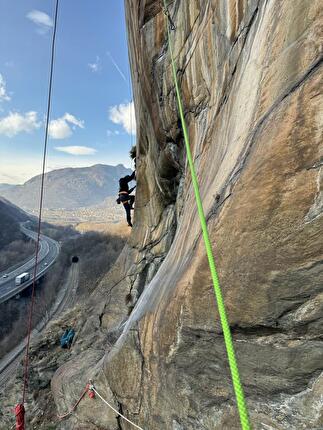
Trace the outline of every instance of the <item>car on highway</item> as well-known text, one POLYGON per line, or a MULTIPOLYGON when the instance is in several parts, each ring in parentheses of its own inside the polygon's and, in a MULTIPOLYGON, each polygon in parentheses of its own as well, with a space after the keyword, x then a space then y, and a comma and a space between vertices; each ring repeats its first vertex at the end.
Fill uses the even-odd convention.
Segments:
POLYGON ((49 264, 46 262, 45 261, 44 266, 47 266, 49 264))
POLYGON ((8 274, 5 274, 1 277, 6 278, 8 277, 8 274))

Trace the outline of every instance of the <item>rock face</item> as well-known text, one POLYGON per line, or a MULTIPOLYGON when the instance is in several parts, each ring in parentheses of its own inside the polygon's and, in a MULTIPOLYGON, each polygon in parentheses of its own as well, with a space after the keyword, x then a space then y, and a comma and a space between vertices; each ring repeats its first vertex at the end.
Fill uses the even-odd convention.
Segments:
MULTIPOLYGON (((323 428, 323 354, 322 139, 322 5, 320 1, 288 0, 178 0, 170 2, 169 11, 176 28, 172 35, 186 118, 205 211, 230 323, 253 428, 291 430, 323 428)), ((72 405, 90 376, 108 401, 141 427, 152 430, 240 429, 218 314, 211 283, 179 122, 161 2, 156 0, 126 0, 126 8, 138 130, 137 194, 134 232, 114 268, 87 302, 83 327, 74 346, 80 353, 58 370, 52 381, 53 394, 60 414, 72 405)), ((97 399, 91 403, 87 398, 72 416, 61 424, 61 429, 131 429, 130 425, 119 419, 97 399)))

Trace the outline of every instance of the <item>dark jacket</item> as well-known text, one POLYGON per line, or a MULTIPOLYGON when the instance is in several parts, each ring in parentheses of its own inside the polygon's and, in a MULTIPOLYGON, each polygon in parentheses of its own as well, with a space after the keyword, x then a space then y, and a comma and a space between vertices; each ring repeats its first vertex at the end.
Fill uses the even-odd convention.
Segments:
POLYGON ((134 189, 135 187, 130 190, 129 189, 129 185, 127 184, 133 180, 135 180, 135 171, 131 174, 133 175, 128 175, 124 177, 119 180, 119 194, 120 192, 124 192, 131 193, 134 189))

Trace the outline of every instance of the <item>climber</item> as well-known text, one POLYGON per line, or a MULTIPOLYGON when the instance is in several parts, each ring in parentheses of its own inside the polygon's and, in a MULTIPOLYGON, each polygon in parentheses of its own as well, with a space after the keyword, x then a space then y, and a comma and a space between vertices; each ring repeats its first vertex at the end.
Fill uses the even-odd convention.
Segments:
POLYGON ((128 226, 132 227, 131 214, 131 210, 133 210, 133 205, 135 200, 135 196, 131 195, 130 195, 134 190, 137 187, 135 186, 130 189, 129 188, 129 182, 136 179, 135 176, 135 171, 131 174, 133 175, 128 175, 124 177, 119 180, 119 196, 116 200, 118 204, 122 203, 125 209, 128 226))

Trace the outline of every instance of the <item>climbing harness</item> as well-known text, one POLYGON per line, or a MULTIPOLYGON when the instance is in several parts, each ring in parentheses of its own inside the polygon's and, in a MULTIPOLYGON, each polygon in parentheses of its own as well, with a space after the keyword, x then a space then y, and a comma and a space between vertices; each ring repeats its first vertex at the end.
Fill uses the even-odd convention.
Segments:
MULTIPOLYGON (((243 430, 250 430, 251 428, 249 421, 247 406, 245 401, 243 389, 240 379, 231 333, 223 297, 220 285, 207 226, 206 218, 205 216, 193 159, 190 147, 189 135, 184 114, 182 98, 179 83, 177 77, 177 72, 171 38, 171 34, 172 26, 167 26, 167 33, 171 62, 172 71, 181 123, 183 131, 184 138, 187 156, 197 207, 199 217, 208 260, 216 299, 222 328, 226 350, 230 368, 232 381, 237 403, 238 410, 240 418, 241 426, 243 430)), ((167 0, 164 0, 164 12, 169 21, 170 16, 167 5, 167 0)))
POLYGON ((51 107, 51 100, 53 77, 55 48, 59 1, 60 0, 56 0, 54 18, 54 22, 51 46, 51 53, 50 68, 48 92, 47 111, 45 131, 43 151, 42 167, 41 180, 40 195, 39 212, 37 232, 37 236, 35 254, 35 264, 33 272, 33 277, 31 301, 28 320, 27 339, 24 366, 24 378, 22 398, 22 403, 18 404, 15 409, 16 419, 16 430, 25 430, 25 424, 24 420, 25 412, 24 405, 26 398, 26 394, 28 382, 29 364, 29 351, 32 326, 32 321, 35 298, 35 289, 38 264, 38 258, 40 243, 40 237, 42 214, 44 191, 44 185, 48 138, 49 130, 49 122, 51 107))

